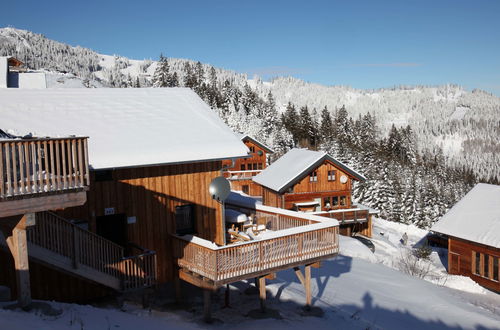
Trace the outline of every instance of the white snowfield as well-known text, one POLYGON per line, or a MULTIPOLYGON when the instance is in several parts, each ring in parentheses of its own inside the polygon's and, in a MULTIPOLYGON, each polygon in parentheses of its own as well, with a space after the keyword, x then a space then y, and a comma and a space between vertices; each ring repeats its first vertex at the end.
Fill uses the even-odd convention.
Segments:
POLYGON ((110 329, 131 330, 142 329, 155 330, 186 329, 301 329, 329 330, 334 329, 356 330, 360 329, 417 330, 500 329, 500 296, 489 292, 482 294, 468 293, 439 286, 401 273, 377 262, 370 250, 353 238, 341 237, 341 255, 334 259, 323 262, 321 268, 312 270, 312 282, 313 306, 321 308, 325 314, 321 317, 309 317, 300 315, 305 301, 304 289, 292 270, 279 272, 275 280, 267 281, 267 307, 279 311, 282 320, 271 319, 257 320, 245 316, 250 311, 259 308, 258 295, 247 295, 240 292, 249 285, 242 281, 231 286, 231 308, 222 308, 224 291, 220 291, 213 307, 213 317, 224 322, 211 325, 202 324, 201 289, 198 298, 194 297, 189 311, 180 309, 166 311, 154 310, 150 313, 136 305, 127 303, 122 311, 112 307, 98 308, 86 305, 66 304, 53 302, 49 303, 64 312, 59 316, 53 317, 19 311, 0 310, 0 329, 30 330, 35 329, 53 330, 72 329, 110 329), (343 253, 348 251, 356 256, 348 256, 343 253))
POLYGON ((500 186, 496 185, 479 183, 470 191, 456 204, 437 222, 432 226, 431 231, 498 248, 500 248, 500 186))
POLYGON ((302 175, 305 171, 310 170, 321 161, 325 159, 332 161, 345 170, 361 180, 365 180, 365 177, 351 169, 341 162, 334 159, 324 152, 307 150, 308 149, 294 148, 281 157, 260 173, 253 178, 253 181, 273 190, 279 192, 292 182, 302 175))
POLYGON ((0 129, 19 136, 31 133, 35 136, 65 137, 72 135, 89 137, 89 163, 95 169, 187 162, 247 156, 248 149, 196 93, 187 88, 94 89, 76 88, 74 89, 0 89, 0 108, 1 114, 0 129))

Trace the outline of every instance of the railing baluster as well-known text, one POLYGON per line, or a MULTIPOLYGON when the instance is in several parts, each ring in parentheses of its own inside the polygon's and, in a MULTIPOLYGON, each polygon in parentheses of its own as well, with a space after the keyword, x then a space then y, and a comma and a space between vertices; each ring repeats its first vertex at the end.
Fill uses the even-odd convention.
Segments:
POLYGON ((8 196, 12 196, 12 187, 11 170, 10 151, 9 144, 5 142, 4 146, 6 158, 6 163, 7 183, 7 194, 8 196))
POLYGON ((3 198, 5 195, 5 186, 4 177, 4 153, 1 143, 0 145, 0 198, 3 198))

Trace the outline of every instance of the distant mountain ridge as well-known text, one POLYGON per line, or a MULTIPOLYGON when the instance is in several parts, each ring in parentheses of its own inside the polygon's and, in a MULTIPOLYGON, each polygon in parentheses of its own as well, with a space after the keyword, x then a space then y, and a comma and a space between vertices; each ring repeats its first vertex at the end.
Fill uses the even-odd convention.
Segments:
MULTIPOLYGON (((411 125, 417 139, 419 150, 442 148, 451 165, 471 167, 479 177, 500 177, 500 98, 484 91, 476 90, 470 92, 457 85, 431 86, 404 86, 371 90, 362 90, 344 86, 327 86, 307 82, 291 77, 278 77, 269 82, 265 82, 258 78, 249 79, 248 75, 214 67, 216 85, 223 91, 225 81, 230 81, 231 85, 241 90, 251 88, 262 100, 271 91, 281 113, 289 101, 298 107, 307 106, 318 121, 320 112, 325 106, 332 111, 345 105, 351 117, 355 118, 368 112, 375 115, 382 136, 387 135, 392 124, 399 126, 411 125)), ((157 67, 157 62, 150 60, 134 60, 119 56, 102 55, 88 48, 76 47, 48 39, 42 35, 9 27, 0 29, 0 56, 13 55, 24 61, 30 69, 45 70, 49 87, 118 87, 151 86, 153 75, 157 67)), ((181 86, 186 77, 185 63, 195 66, 196 62, 191 60, 169 58, 170 71, 177 73, 181 86)), ((205 74, 202 78, 209 84, 211 65, 202 64, 205 74)), ((230 123, 234 129, 244 130, 245 125, 230 123)), ((233 99, 240 100, 243 96, 234 94, 233 99)))

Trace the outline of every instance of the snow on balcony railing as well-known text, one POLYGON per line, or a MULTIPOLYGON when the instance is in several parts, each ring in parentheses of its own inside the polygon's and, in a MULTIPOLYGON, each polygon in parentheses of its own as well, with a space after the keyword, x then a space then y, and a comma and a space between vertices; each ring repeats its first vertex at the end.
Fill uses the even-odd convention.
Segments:
POLYGON ((178 266, 217 282, 228 282, 232 279, 258 274, 265 274, 284 267, 302 264, 325 257, 332 256, 338 253, 338 222, 333 219, 326 219, 318 216, 275 208, 257 204, 252 208, 248 208, 248 205, 230 205, 253 214, 255 221, 265 221, 266 231, 256 236, 254 240, 221 246, 217 246, 211 242, 195 236, 174 236, 174 255, 177 260, 178 266))

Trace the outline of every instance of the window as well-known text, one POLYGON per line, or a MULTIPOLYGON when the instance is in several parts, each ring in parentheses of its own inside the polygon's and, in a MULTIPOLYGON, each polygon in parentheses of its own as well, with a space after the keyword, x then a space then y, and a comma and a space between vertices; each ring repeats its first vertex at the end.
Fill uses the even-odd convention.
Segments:
POLYGON ((324 197, 323 200, 323 208, 325 209, 329 209, 331 208, 330 197, 324 197))
POLYGON ((263 169, 263 164, 262 163, 258 163, 258 169, 261 170, 263 169))
POLYGON ((328 181, 335 181, 335 176, 336 174, 334 170, 329 170, 328 173, 328 181))
POLYGON ((472 273, 478 276, 484 277, 494 281, 499 281, 500 274, 499 273, 499 257, 481 253, 480 252, 472 251, 472 258, 473 256, 472 265, 472 273))
POLYGON ((253 163, 253 170, 257 170, 257 163, 253 163))
POLYGON ((176 206, 175 210, 176 228, 176 233, 180 235, 191 234, 195 234, 195 226, 194 207, 193 203, 192 204, 184 205, 176 206))
POLYGON ((249 148, 251 153, 254 153, 255 151, 255 147, 254 146, 250 146, 249 148))
POLYGON ((339 205, 339 197, 337 196, 333 196, 332 199, 332 207, 335 207, 339 205))
POLYGON ((248 196, 249 192, 249 186, 247 185, 242 185, 242 189, 243 193, 247 194, 248 196))
POLYGON ((483 276, 485 277, 489 277, 489 256, 488 254, 484 254, 483 260, 483 264, 484 268, 483 271, 483 276))
POLYGON ((493 280, 498 281, 499 281, 499 258, 497 257, 493 257, 493 280))
POLYGON ((346 196, 340 196, 340 205, 342 206, 346 206, 347 204, 347 200, 346 196))
POLYGON ((480 265, 481 257, 479 252, 475 252, 475 268, 473 272, 475 274, 480 275, 480 265))
POLYGON ((241 171, 245 171, 246 167, 245 164, 241 164, 241 171))
POLYGON ((310 174, 309 179, 309 181, 312 182, 317 182, 317 173, 318 172, 314 171, 310 174))

